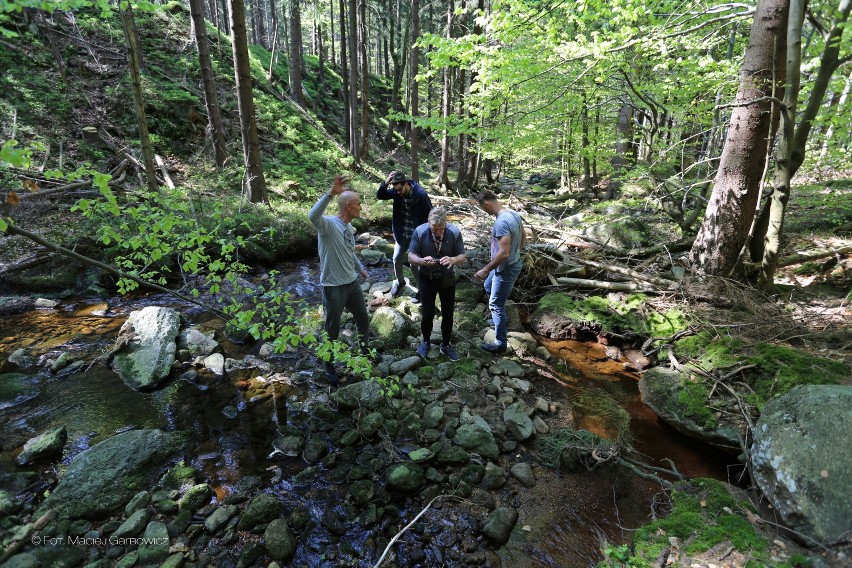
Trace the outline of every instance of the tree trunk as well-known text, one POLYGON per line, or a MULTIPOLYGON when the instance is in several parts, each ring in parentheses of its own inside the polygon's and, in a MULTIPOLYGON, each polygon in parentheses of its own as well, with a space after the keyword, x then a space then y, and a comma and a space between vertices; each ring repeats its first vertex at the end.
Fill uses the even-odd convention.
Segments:
POLYGON ((347 42, 346 9, 346 0, 339 0, 340 51, 341 63, 342 93, 344 112, 344 127, 347 145, 347 149, 351 152, 352 142, 352 127, 350 115, 350 101, 349 97, 350 91, 348 65, 349 67, 347 42))
POLYGON ((369 155, 369 72, 367 48, 368 42, 367 32, 366 7, 366 0, 359 0, 359 12, 360 50, 361 84, 361 140, 360 155, 362 159, 367 159, 369 155))
MULTIPOLYGON (((390 55, 393 61, 393 84, 391 92, 391 102, 390 106, 391 112, 396 112, 400 111, 399 96, 403 81, 405 68, 407 67, 409 39, 412 25, 412 21, 406 18, 404 33, 399 50, 395 47, 397 30, 401 25, 400 11, 398 9, 397 13, 396 23, 389 32, 390 55)), ((393 141, 393 137, 397 124, 396 120, 392 119, 388 121, 388 129, 385 138, 386 144, 391 145, 393 141)))
POLYGON ((199 63, 205 99, 205 105, 208 118, 208 126, 213 145, 217 167, 221 169, 224 165, 228 158, 217 95, 217 90, 209 50, 209 42, 204 17, 202 0, 190 0, 190 9, 192 20, 194 24, 195 37, 199 58, 199 63))
POLYGON ((330 63, 332 68, 336 62, 335 40, 334 39, 335 34, 334 27, 334 0, 329 0, 329 17, 330 33, 329 37, 330 53, 330 63))
POLYGON ((583 184, 585 188, 591 186, 591 166, 589 158, 589 126, 588 101, 584 92, 583 99, 583 104, 581 112, 581 146, 582 160, 584 175, 584 179, 583 184))
MULTIPOLYGON (((437 184, 445 187, 449 192, 452 188, 448 175, 450 156, 450 147, 448 123, 450 119, 451 108, 452 78, 452 68, 448 65, 444 67, 444 78, 442 106, 442 118, 444 122, 439 169, 437 184)), ((448 42, 452 39, 454 6, 454 0, 448 0, 447 7, 447 22, 446 35, 448 42)))
POLYGON ((786 42, 786 81, 780 119, 781 123, 780 134, 776 151, 775 170, 773 178, 773 191, 770 197, 769 216, 765 235, 753 235, 752 238, 762 239, 764 246, 761 270, 759 279, 762 287, 771 289, 777 264, 785 211, 790 193, 790 184, 793 173, 792 155, 795 131, 796 109, 800 85, 801 49, 802 27, 805 14, 806 0, 789 0, 789 12, 786 42))
POLYGON ((293 99, 300 107, 304 108, 305 106, 302 85, 302 70, 303 66, 302 57, 302 40, 301 23, 300 0, 290 0, 290 48, 289 67, 290 89, 293 99))
POLYGON ((616 173, 628 166, 630 162, 629 158, 633 141, 633 108, 628 102, 624 102, 621 106, 617 124, 617 131, 615 153, 612 159, 611 164, 616 173))
POLYGON ((763 174, 767 158, 768 139, 772 128, 773 114, 778 108, 770 101, 777 86, 784 83, 786 30, 789 0, 758 0, 743 64, 735 106, 732 112, 728 136, 723 149, 719 170, 714 181, 714 189, 706 209, 704 220, 688 256, 692 269, 699 274, 722 276, 729 276, 736 267, 739 255, 747 239, 758 202, 763 174))
POLYGON ((275 4, 275 0, 270 0, 270 10, 273 32, 269 71, 267 74, 267 81, 271 81, 273 76, 273 71, 276 63, 279 32, 279 25, 277 13, 277 8, 275 4))
MULTIPOLYGON (((825 159, 829 149, 831 140, 834 134, 834 125, 832 122, 829 126, 823 138, 823 140, 817 165, 821 167, 825 159)), ((851 70, 845 82, 844 88, 839 98, 834 106, 838 108, 844 108, 849 95, 852 90, 852 72, 851 70)))
POLYGON ((140 56, 133 13, 130 3, 127 3, 126 8, 120 11, 121 20, 123 26, 133 93, 135 115, 136 114, 148 190, 156 193, 158 186, 152 148, 150 142, 141 87, 140 56))
POLYGON ((230 13, 234 66, 241 130, 245 169, 247 194, 249 201, 253 203, 268 202, 262 165, 256 123, 256 116, 253 98, 251 72, 246 38, 245 11, 243 0, 230 0, 230 13))
POLYGON ((416 44, 419 37, 420 29, 420 4, 419 0, 412 0, 411 6, 412 28, 412 38, 413 46, 411 50, 412 61, 411 68, 411 113, 413 120, 411 125, 410 148, 412 176, 413 179, 419 179, 419 160, 418 156, 419 148, 419 129, 417 122, 419 115, 419 87, 416 78, 419 71, 419 48, 416 44))
POLYGON ((350 135, 350 152, 356 163, 359 161, 360 154, 359 152, 360 144, 358 132, 358 107, 357 94, 359 82, 358 75, 357 23, 356 0, 348 0, 348 21, 349 25, 348 34, 349 69, 349 101, 350 123, 351 134, 350 135))

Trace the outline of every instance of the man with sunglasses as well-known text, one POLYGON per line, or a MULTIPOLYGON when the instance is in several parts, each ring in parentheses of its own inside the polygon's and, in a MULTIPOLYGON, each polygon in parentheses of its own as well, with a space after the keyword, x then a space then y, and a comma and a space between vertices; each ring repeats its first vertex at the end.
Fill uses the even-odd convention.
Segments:
MULTIPOLYGON (((427 223, 429 213, 432 208, 430 198, 426 192, 416 181, 409 179, 403 172, 393 171, 379 186, 376 196, 379 200, 393 200, 392 224, 392 230, 395 242, 393 257, 394 270, 396 279, 391 289, 391 295, 396 298, 406 286, 406 281, 403 275, 403 264, 407 257, 411 239, 415 229, 421 225, 427 223)), ((410 267, 414 278, 414 284, 419 289, 420 285, 419 268, 412 263, 410 267)), ((413 302, 418 303, 420 299, 419 291, 413 302)))

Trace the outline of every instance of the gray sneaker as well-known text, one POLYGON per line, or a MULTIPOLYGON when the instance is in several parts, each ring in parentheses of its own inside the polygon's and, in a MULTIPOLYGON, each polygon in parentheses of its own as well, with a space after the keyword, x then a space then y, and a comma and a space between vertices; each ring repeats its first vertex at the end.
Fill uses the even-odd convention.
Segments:
POLYGON ((416 351, 417 355, 425 359, 428 355, 430 348, 429 343, 425 342, 421 342, 416 351))
POLYGON ((445 344, 443 342, 440 346, 440 352, 448 357, 452 362, 458 361, 460 358, 458 354, 450 342, 445 344))

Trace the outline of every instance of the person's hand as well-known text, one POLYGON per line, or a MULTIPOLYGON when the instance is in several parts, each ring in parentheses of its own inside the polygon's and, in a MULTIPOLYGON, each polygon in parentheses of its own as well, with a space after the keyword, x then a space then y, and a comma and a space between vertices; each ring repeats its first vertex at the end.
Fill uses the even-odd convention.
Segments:
POLYGON ((487 278, 488 274, 489 271, 488 271, 483 268, 478 271, 473 275, 476 280, 483 281, 487 278))
POLYGON ((398 173, 397 171, 393 171, 389 173, 387 178, 386 180, 386 184, 391 182, 396 174, 398 173))
POLYGON ((345 185, 349 181, 347 177, 343 175, 337 175, 334 179, 331 190, 331 195, 334 196, 338 195, 344 192, 346 189, 345 185))
POLYGON ((436 263, 438 261, 431 256, 426 256, 428 257, 424 257, 421 259, 424 265, 431 265, 436 263))
POLYGON ((368 276, 369 276, 367 272, 365 270, 361 270, 359 274, 363 280, 367 280, 368 276))
POLYGON ((439 262, 442 266, 446 267, 450 267, 454 265, 454 261, 453 257, 446 256, 439 258, 439 262))

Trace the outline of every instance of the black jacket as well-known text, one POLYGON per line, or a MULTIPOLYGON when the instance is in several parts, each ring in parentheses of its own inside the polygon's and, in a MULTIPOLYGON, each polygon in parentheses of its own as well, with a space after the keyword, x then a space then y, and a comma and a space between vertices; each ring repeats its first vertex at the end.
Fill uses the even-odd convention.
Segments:
MULTIPOLYGON (((385 182, 382 182, 379 187, 376 196, 380 200, 384 200, 393 199, 392 228, 394 238, 397 243, 403 242, 406 240, 403 235, 404 211, 405 205, 404 198, 385 182)), ((413 207, 414 205, 413 225, 415 228, 424 223, 428 223, 428 215, 433 206, 428 195, 416 181, 411 180, 408 182, 412 185, 413 207)))

